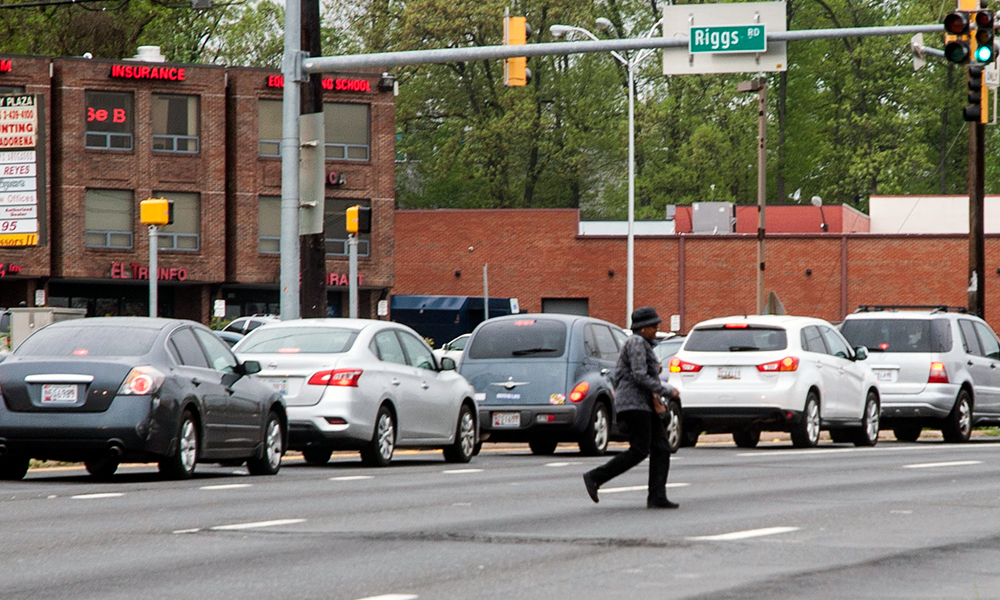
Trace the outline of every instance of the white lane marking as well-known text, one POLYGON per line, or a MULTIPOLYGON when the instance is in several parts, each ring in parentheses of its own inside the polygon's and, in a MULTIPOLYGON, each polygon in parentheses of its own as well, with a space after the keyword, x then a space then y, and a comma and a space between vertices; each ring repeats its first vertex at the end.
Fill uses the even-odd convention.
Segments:
POLYGON ((734 541, 779 534, 793 532, 801 529, 797 527, 771 527, 758 529, 733 532, 724 534, 705 536, 689 537, 688 540, 697 541, 734 541))
POLYGON ((271 527, 301 523, 305 521, 305 519, 285 519, 279 520, 243 523, 211 527, 210 529, 214 531, 243 530, 245 529, 271 527))
POLYGON ((913 469, 941 467, 964 466, 982 464, 982 461, 972 460, 966 461, 954 461, 948 462, 926 463, 904 465, 903 468, 913 469))
POLYGON ((894 514, 907 515, 913 514, 913 510, 892 510, 891 509, 890 514, 894 514))
POLYGON ((354 476, 347 476, 333 477, 328 480, 332 481, 352 481, 373 479, 375 476, 358 475, 354 476))
POLYGON ((543 466, 547 467, 564 467, 572 465, 581 464, 574 462, 555 462, 551 463, 548 463, 543 466))
POLYGON ((468 469, 459 469, 445 470, 441 473, 448 474, 463 474, 478 473, 483 472, 483 469, 470 468, 468 469))
POLYGON ((416 600, 420 597, 418 595, 410 594, 384 594, 386 595, 373 596, 357 599, 358 600, 416 600))
POLYGON ((222 484, 218 485, 209 485, 200 487, 199 489, 204 490, 229 490, 234 489, 247 488, 251 487, 251 484, 222 484))
POLYGON ((187 534, 196 533, 202 530, 199 528, 191 528, 193 529, 188 529, 176 530, 171 533, 176 534, 187 534))
MULTIPOLYGON (((640 485, 638 486, 631 486, 608 488, 603 488, 599 489, 599 493, 619 493, 637 491, 646 491, 649 487, 646 485, 640 485)), ((691 485, 688 483, 669 483, 665 485, 668 488, 685 487, 691 485)))
POLYGON ((452 503, 451 506, 456 507, 468 507, 472 506, 472 502, 455 502, 457 503, 452 503))
POLYGON ((75 495, 70 497, 73 499, 83 500, 94 499, 100 499, 121 497, 125 495, 124 493, 91 493, 93 494, 89 494, 75 495))
POLYGON ((803 456, 831 454, 900 452, 920 451, 924 452, 935 451, 972 451, 1000 450, 1000 444, 971 444, 949 445, 930 444, 922 446, 881 446, 874 448, 835 448, 819 449, 785 450, 779 448, 737 453, 739 457, 781 458, 793 456, 803 456))

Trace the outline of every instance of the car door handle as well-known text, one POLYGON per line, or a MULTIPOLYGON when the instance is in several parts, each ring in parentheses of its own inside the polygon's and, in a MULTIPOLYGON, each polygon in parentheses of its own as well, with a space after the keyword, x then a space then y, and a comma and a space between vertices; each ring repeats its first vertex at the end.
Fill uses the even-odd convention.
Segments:
POLYGON ((429 389, 430 386, 426 382, 422 382, 421 384, 421 388, 427 390, 425 389, 429 389))
POLYGON ((610 371, 610 369, 606 368, 602 368, 600 371, 601 375, 607 375, 610 371))
POLYGON ((967 364, 968 366, 972 366, 974 365, 973 361, 969 360, 968 362, 967 360, 967 364))
POLYGON ((401 381, 395 378, 394 377, 391 381, 391 384, 394 386, 399 386, 401 383, 401 381))
POLYGON ((196 387, 201 385, 202 383, 202 381, 200 379, 196 378, 192 378, 191 380, 192 382, 196 387))

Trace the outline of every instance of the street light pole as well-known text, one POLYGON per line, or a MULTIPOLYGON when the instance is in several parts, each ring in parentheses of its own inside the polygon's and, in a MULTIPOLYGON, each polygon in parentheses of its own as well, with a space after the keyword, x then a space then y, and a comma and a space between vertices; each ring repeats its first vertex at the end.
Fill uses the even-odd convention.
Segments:
POLYGON ((758 265, 756 281, 756 292, 757 314, 764 314, 764 309, 766 304, 764 286, 765 256, 765 238, 766 178, 766 78, 762 77, 755 80, 740 82, 737 88, 739 92, 758 92, 758 114, 759 118, 758 147, 758 232, 757 259, 758 265))

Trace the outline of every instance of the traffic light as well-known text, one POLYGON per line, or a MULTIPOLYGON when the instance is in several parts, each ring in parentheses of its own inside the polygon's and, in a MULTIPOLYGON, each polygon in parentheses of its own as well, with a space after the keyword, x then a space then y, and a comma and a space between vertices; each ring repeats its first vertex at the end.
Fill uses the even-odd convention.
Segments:
POLYGON ((975 14, 975 21, 976 25, 974 58, 979 63, 992 63, 995 59, 996 55, 994 45, 994 15, 993 11, 984 10, 980 11, 975 14))
POLYGON ((968 68, 968 100, 969 104, 964 108, 963 117, 965 121, 974 122, 984 122, 983 117, 988 113, 983 110, 985 102, 986 92, 983 88, 983 74, 984 68, 981 66, 973 65, 968 68))
MULTIPOLYGON (((531 73, 527 66, 527 57, 522 57, 504 58, 504 85, 511 87, 518 87, 527 85, 531 78, 531 73)), ((504 17, 504 45, 525 45, 531 33, 530 27, 527 23, 525 17, 512 17, 508 15, 504 17)))
POLYGON ((960 64, 968 62, 970 57, 970 21, 968 13, 957 11, 949 14, 944 18, 945 38, 946 43, 944 50, 945 57, 951 62, 960 64))
POLYGON ((173 202, 164 198, 155 199, 151 198, 140 202, 140 223, 148 225, 155 225, 159 226, 172 224, 174 219, 174 211, 173 202))
POLYGON ((371 233, 371 211, 370 207, 356 205, 346 209, 346 229, 348 233, 363 234, 371 233))

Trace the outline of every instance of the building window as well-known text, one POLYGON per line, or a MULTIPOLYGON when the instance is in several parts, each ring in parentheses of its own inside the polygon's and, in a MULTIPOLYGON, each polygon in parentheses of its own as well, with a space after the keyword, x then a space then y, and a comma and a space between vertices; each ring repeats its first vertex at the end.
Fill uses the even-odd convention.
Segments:
POLYGON ((0 96, 9 95, 21 95, 25 93, 25 87, 21 86, 6 86, 0 85, 0 96))
POLYGON ((177 153, 197 153, 199 149, 199 97, 193 96, 154 94, 152 98, 153 151, 177 153))
POLYGON ((263 254, 280 254, 280 232, 281 198, 277 196, 265 196, 261 195, 258 202, 258 228, 259 252, 263 254))
POLYGON ((368 161, 370 156, 369 115, 369 105, 365 104, 343 103, 324 103, 325 142, 326 160, 337 160, 368 161))
POLYGON ((198 193, 186 193, 154 191, 154 197, 163 198, 173 201, 174 217, 173 224, 159 227, 158 246, 161 250, 197 251, 200 247, 200 198, 198 193))
POLYGON ((85 138, 86 149, 111 150, 133 150, 133 97, 131 93, 121 92, 87 91, 85 95, 85 121, 86 125, 85 138))
POLYGON ((133 191, 121 190, 87 189, 85 199, 85 246, 91 248, 104 248, 129 249, 133 247, 133 191))
MULTIPOLYGON (((351 206, 358 205, 370 207, 371 203, 367 200, 339 200, 326 198, 324 204, 325 211, 324 230, 327 256, 348 256, 348 235, 346 231, 346 209, 351 206)), ((370 257, 370 234, 359 234, 358 245, 358 257, 370 257)))
POLYGON ((259 156, 272 157, 280 157, 280 141, 282 137, 282 126, 283 116, 282 101, 261 99, 258 103, 258 132, 259 136, 258 151, 259 156))

